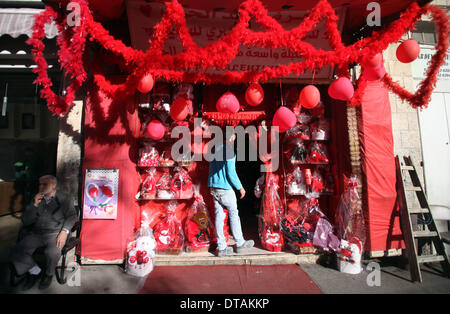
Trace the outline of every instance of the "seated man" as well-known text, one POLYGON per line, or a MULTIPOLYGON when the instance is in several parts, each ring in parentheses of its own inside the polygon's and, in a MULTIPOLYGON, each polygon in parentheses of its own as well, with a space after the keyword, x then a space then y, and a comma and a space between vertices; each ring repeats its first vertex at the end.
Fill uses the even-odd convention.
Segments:
POLYGON ((39 288, 44 289, 50 286, 56 267, 61 255, 61 249, 65 244, 70 231, 77 220, 77 214, 74 208, 71 198, 56 190, 57 182, 56 177, 49 175, 39 178, 39 191, 34 197, 23 213, 22 218, 23 226, 26 230, 26 234, 19 241, 11 251, 11 283, 26 276, 26 280, 23 290, 27 290, 33 287, 40 276, 41 278, 39 288), (46 259, 46 268, 41 276, 41 270, 35 262, 32 256, 36 249, 44 246, 44 252, 46 259))

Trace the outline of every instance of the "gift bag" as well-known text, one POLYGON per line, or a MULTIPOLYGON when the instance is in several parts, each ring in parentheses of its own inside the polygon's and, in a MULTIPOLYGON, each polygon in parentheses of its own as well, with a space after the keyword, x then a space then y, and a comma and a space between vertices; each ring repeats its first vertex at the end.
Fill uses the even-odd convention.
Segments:
POLYGON ((306 147, 302 140, 297 139, 292 141, 291 141, 287 144, 287 148, 284 153, 288 160, 293 164, 302 164, 307 162, 308 154, 306 147))
POLYGON ((143 213, 144 218, 141 224, 140 229, 136 232, 134 240, 127 245, 127 257, 125 271, 129 274, 134 276, 143 277, 148 275, 153 269, 153 259, 155 255, 155 251, 156 243, 152 230, 149 226, 149 222, 145 213, 143 213))
POLYGON ((196 251, 205 250, 207 251, 211 243, 212 237, 213 236, 212 229, 212 225, 208 210, 204 201, 202 195, 197 193, 194 197, 194 202, 191 207, 188 214, 185 224, 186 243, 186 247, 188 251, 196 251))
POLYGON ((338 253, 337 251, 338 264, 338 268, 340 272, 351 274, 357 274, 361 273, 363 269, 361 264, 362 250, 362 243, 359 239, 353 238, 349 241, 343 240, 342 239, 340 245, 338 253))
POLYGON ((179 220, 177 219, 175 211, 177 207, 177 201, 170 201, 167 207, 167 213, 156 226, 154 232, 156 243, 156 252, 159 254, 164 254, 177 255, 181 253, 184 245, 184 235, 182 226, 179 220))
POLYGON ((340 241, 334 233, 334 229, 330 222, 324 217, 322 217, 318 220, 313 237, 313 244, 315 247, 319 247, 328 252, 338 252, 340 245, 340 241))
POLYGON ((323 143, 319 143, 315 142, 311 145, 308 159, 310 163, 329 163, 329 161, 328 152, 326 147, 323 143))

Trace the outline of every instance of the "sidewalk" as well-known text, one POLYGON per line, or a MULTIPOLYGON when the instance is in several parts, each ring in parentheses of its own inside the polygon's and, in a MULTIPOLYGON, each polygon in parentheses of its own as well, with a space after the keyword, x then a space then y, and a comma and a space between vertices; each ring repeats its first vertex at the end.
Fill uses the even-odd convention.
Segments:
MULTIPOLYGON (((223 293, 224 285, 220 278, 226 278, 229 284, 234 280, 239 283, 240 289, 234 293, 245 293, 247 288, 251 294, 253 290, 271 294, 284 293, 299 293, 311 283, 326 294, 345 293, 357 294, 362 293, 377 294, 382 293, 393 294, 400 293, 404 294, 423 293, 450 293, 450 279, 444 278, 435 270, 423 266, 423 284, 411 283, 408 270, 396 266, 394 257, 380 262, 381 269, 380 276, 380 286, 369 286, 366 279, 372 274, 365 265, 363 273, 356 275, 350 275, 341 273, 328 265, 324 266, 316 263, 302 263, 296 266, 290 265, 278 265, 273 268, 273 272, 277 272, 277 276, 262 277, 257 280, 253 278, 257 274, 261 276, 270 272, 270 266, 247 265, 211 266, 156 266, 153 272, 146 278, 138 278, 128 275, 118 265, 88 265, 80 267, 79 275, 79 285, 75 282, 62 285, 58 284, 55 279, 50 288, 43 291, 36 287, 23 293, 17 289, 8 287, 9 271, 7 265, 7 259, 9 250, 15 242, 20 224, 19 220, 10 216, 2 216, 0 220, 0 293, 20 293, 33 294, 37 293, 74 294, 82 293, 87 294, 119 294, 154 293, 158 291, 148 287, 166 286, 170 281, 170 293, 175 293, 181 294, 188 293, 196 293, 193 287, 184 285, 189 279, 195 278, 195 285, 199 287, 198 293, 205 293, 206 286, 208 293, 223 293), (292 274, 306 273, 303 279, 287 282, 292 274), (262 285, 266 281, 268 286, 255 290, 251 286, 257 284, 262 285), (207 275, 208 271, 215 273, 213 282, 207 275), (176 279, 184 283, 177 285, 172 283, 176 279), (184 278, 180 278, 184 273, 189 274, 184 278), (299 267, 297 272, 294 267, 299 267)), ((439 268, 440 264, 433 264, 433 267, 439 268)), ((158 293, 169 293, 161 289, 158 293)), ((376 262, 376 260, 371 260, 367 262, 376 262)))

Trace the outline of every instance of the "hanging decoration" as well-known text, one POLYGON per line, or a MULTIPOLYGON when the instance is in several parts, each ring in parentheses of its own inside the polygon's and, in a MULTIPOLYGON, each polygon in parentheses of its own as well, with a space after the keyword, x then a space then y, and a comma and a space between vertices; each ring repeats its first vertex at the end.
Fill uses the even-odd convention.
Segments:
POLYGON ((151 121, 150 121, 147 127, 147 133, 148 137, 155 140, 159 140, 163 138, 165 133, 165 128, 163 124, 159 121, 157 120, 153 120, 151 121))
POLYGON ((47 100, 47 106, 55 115, 64 115, 73 104, 75 94, 87 77, 83 60, 86 39, 96 42, 122 60, 122 66, 131 73, 122 84, 112 84, 98 68, 94 68, 94 81, 102 92, 111 98, 121 98, 133 93, 145 75, 150 73, 154 79, 190 83, 222 84, 262 82, 291 75, 301 75, 304 71, 327 65, 336 65, 339 77, 349 77, 348 68, 350 64, 362 62, 365 57, 379 54, 392 43, 399 42, 404 34, 413 28, 422 15, 429 14, 435 23, 438 36, 436 54, 432 57, 426 77, 415 94, 410 93, 398 84, 386 73, 382 79, 383 83, 403 100, 409 102, 412 107, 427 107, 436 82, 439 69, 445 61, 448 47, 448 19, 446 13, 436 6, 428 5, 421 7, 414 1, 390 26, 348 46, 344 46, 337 25, 338 18, 329 2, 325 0, 321 0, 317 4, 298 26, 290 30, 285 30, 268 12, 259 0, 247 0, 241 3, 238 12, 238 19, 232 30, 215 43, 202 47, 196 44, 187 28, 185 15, 182 5, 176 0, 166 3, 166 11, 160 22, 155 26, 150 48, 145 52, 128 47, 121 41, 116 39, 99 23, 94 20, 89 8, 87 0, 72 0, 80 6, 80 26, 66 27, 66 19, 61 12, 57 12, 49 6, 35 19, 32 37, 26 42, 32 46, 32 51, 37 68, 33 70, 38 76, 34 83, 41 85, 41 96, 47 100), (222 74, 212 74, 210 69, 225 69, 237 54, 241 45, 265 48, 288 48, 303 57, 299 61, 272 67, 268 66, 257 72, 239 72, 229 71, 222 74), (58 55, 62 68, 66 70, 71 82, 64 97, 57 96, 51 89, 52 83, 47 73, 47 63, 43 55, 44 47, 44 25, 56 21, 59 31, 57 42, 59 47, 58 55), (324 18, 332 50, 326 51, 314 47, 303 39, 313 30, 324 18), (174 56, 163 54, 163 47, 172 29, 178 35, 185 51, 174 56), (249 24, 252 18, 266 30, 257 32, 250 29, 249 24))
POLYGON ((232 93, 230 92, 225 92, 219 99, 216 104, 216 108, 218 112, 225 113, 236 113, 239 111, 240 107, 239 101, 236 96, 232 93))
POLYGON ((185 120, 188 115, 191 110, 192 112, 192 101, 185 98, 185 97, 179 96, 181 97, 176 98, 174 102, 172 104, 170 108, 170 114, 171 118, 175 121, 181 121, 185 120))
POLYGON ((353 85, 350 80, 346 77, 339 77, 338 79, 333 82, 332 83, 329 87, 328 92, 330 96, 334 99, 340 100, 343 101, 347 101, 351 99, 353 97, 354 93, 354 89, 353 85))
POLYGON ((257 106, 262 103, 262 102, 264 98, 264 91, 262 87, 257 83, 252 83, 247 89, 245 95, 246 102, 251 106, 257 106))
POLYGON ((396 51, 396 55, 398 60, 403 63, 410 63, 417 59, 420 53, 420 47, 417 41, 413 39, 409 39, 400 44, 396 51))
POLYGON ((295 126, 297 119, 294 113, 288 108, 284 106, 281 106, 275 113, 273 118, 272 125, 274 126, 278 126, 280 131, 278 132, 283 133, 295 126))
POLYGON ((300 102, 301 106, 302 106, 307 109, 311 109, 317 106, 320 101, 320 93, 318 89, 313 85, 309 85, 302 89, 302 90, 299 97, 300 102))
POLYGON ((152 75, 150 74, 146 74, 139 82, 137 88, 141 93, 145 94, 151 91, 154 85, 154 80, 152 75))

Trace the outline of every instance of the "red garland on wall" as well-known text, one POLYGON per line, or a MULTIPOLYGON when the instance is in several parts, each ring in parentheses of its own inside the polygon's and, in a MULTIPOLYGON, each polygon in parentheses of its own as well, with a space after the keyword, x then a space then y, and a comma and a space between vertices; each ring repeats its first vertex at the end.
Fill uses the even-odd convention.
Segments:
MULTIPOLYGON (((86 0, 75 0, 81 6, 81 24, 72 28, 66 26, 65 19, 49 7, 37 17, 35 24, 33 37, 27 42, 33 46, 34 59, 38 67, 34 70, 38 75, 36 82, 43 87, 41 96, 46 98, 49 109, 56 114, 64 114, 71 106, 76 91, 86 79, 83 60, 86 38, 97 41, 102 47, 124 60, 122 65, 132 71, 123 84, 111 84, 98 68, 94 73, 94 80, 101 91, 111 98, 116 98, 135 93, 138 82, 146 73, 151 73, 155 79, 164 79, 170 81, 194 83, 201 82, 206 84, 219 83, 226 84, 256 82, 263 82, 292 74, 300 75, 307 70, 313 70, 328 65, 336 65, 339 76, 349 76, 348 69, 349 64, 359 63, 367 56, 372 56, 383 51, 392 43, 398 42, 407 31, 411 30, 422 15, 430 13, 437 27, 438 37, 437 51, 431 62, 426 79, 421 83, 418 92, 412 94, 397 84, 386 74, 382 80, 391 90, 414 107, 426 107, 436 82, 439 68, 444 62, 448 46, 448 20, 446 14, 440 8, 428 5, 421 8, 417 3, 413 3, 400 17, 387 28, 348 46, 344 46, 337 24, 338 19, 332 6, 325 0, 321 0, 297 27, 289 31, 285 30, 276 20, 269 16, 267 11, 259 0, 247 0, 240 5, 238 21, 231 31, 220 40, 204 47, 199 47, 194 41, 186 25, 184 9, 177 0, 166 3, 166 11, 159 23, 155 26, 150 48, 145 52, 128 47, 119 40, 114 39, 102 25, 94 20, 86 0), (224 69, 237 55, 240 45, 268 48, 276 48, 287 47, 303 56, 299 62, 273 67, 266 66, 261 72, 226 72, 222 74, 205 73, 210 69, 224 69), (47 64, 43 56, 44 45, 42 41, 44 34, 44 25, 55 19, 60 30, 58 44, 60 48, 58 53, 62 68, 66 70, 72 80, 65 97, 56 96, 51 90, 52 84, 47 74, 47 64), (302 39, 314 28, 322 18, 325 18, 330 44, 333 50, 327 51, 317 49, 302 39), (162 54, 163 47, 173 26, 183 44, 184 52, 174 56, 162 54), (249 29, 249 23, 252 17, 265 28, 266 32, 255 32, 249 29)), ((365 80, 360 78, 358 88, 348 105, 359 105, 359 101, 365 85, 365 80)))

